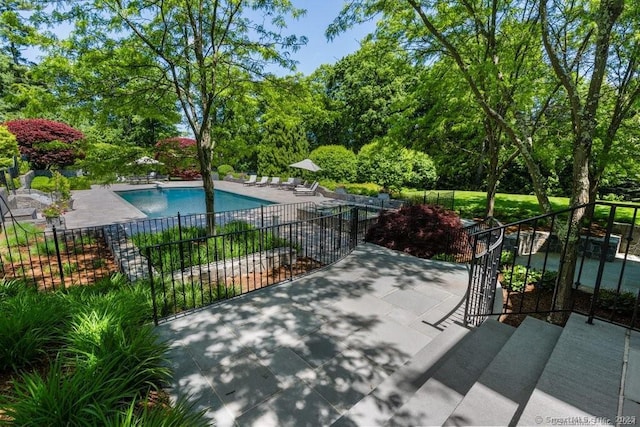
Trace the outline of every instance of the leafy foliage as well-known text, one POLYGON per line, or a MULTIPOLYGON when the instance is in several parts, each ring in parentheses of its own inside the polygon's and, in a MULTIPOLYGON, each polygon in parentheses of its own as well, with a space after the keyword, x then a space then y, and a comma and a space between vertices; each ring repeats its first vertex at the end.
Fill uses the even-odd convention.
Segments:
POLYGON ((234 170, 233 166, 229 165, 221 165, 219 166, 218 167, 218 172, 221 178, 222 177, 226 176, 229 174, 234 172, 234 170))
POLYGON ((89 177, 97 183, 106 184, 116 181, 118 173, 124 173, 127 169, 127 163, 131 163, 135 159, 143 155, 142 149, 138 147, 119 145, 99 142, 90 144, 86 147, 85 157, 78 164, 89 177))
POLYGON ((304 129, 301 125, 277 121, 274 120, 266 124, 263 137, 258 148, 258 170, 261 175, 270 176, 282 176, 290 173, 289 165, 303 159, 307 156, 309 144, 305 134, 304 129))
POLYGON ((44 119, 20 119, 7 122, 6 126, 16 137, 21 153, 28 158, 35 169, 45 169, 52 166, 62 167, 71 165, 82 156, 77 143, 85 138, 83 133, 63 123, 44 119))
POLYGON ((376 143, 366 144, 359 152, 357 157, 358 167, 358 180, 361 182, 373 182, 388 190, 394 191, 398 191, 404 182, 404 171, 400 149, 395 148, 385 145, 381 141, 376 143))
POLYGON ((355 154, 350 150, 340 145, 324 145, 315 149, 309 154, 309 158, 323 169, 317 173, 318 176, 329 180, 333 180, 339 182, 349 183, 354 182, 357 176, 357 159, 355 154))
POLYGON ((436 255, 440 256, 461 254, 463 249, 467 247, 467 235, 463 231, 463 226, 458 215, 453 212, 437 206, 425 205, 412 205, 414 206, 403 207, 396 212, 385 212, 380 216, 378 222, 367 232, 366 241, 410 254, 422 258, 430 258, 436 255))
POLYGON ((437 174, 435 165, 432 159, 426 154, 418 151, 407 149, 403 149, 402 154, 402 158, 405 170, 403 178, 403 186, 420 189, 426 189, 433 188, 437 180, 437 174))
POLYGON ((196 140, 191 138, 177 137, 173 137, 158 141, 155 147, 157 160, 163 163, 171 175, 187 179, 192 179, 199 176, 199 171, 197 147, 196 140))
POLYGON ((3 345, 0 349, 0 369, 18 371, 12 386, 0 399, 3 409, 16 425, 124 425, 147 421, 144 425, 202 425, 200 414, 188 413, 189 407, 182 402, 172 408, 162 404, 155 409, 139 410, 146 405, 150 391, 159 390, 169 378, 166 356, 166 345, 159 341, 153 328, 149 323, 151 310, 149 289, 140 285, 130 285, 124 275, 115 275, 90 287, 74 287, 65 292, 38 293, 34 290, 12 285, 0 286, 0 307, 2 312, 0 333, 3 345), (21 368, 36 364, 39 368, 30 374, 21 368))
POLYGON ((6 126, 0 125, 0 167, 8 167, 13 166, 13 160, 14 156, 19 156, 20 152, 19 151, 17 140, 14 134, 12 134, 6 126))

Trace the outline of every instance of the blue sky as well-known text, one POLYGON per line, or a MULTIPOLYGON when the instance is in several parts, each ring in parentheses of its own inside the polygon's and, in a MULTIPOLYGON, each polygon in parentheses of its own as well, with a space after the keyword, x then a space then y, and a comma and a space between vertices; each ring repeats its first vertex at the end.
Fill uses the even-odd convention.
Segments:
POLYGON ((327 41, 324 34, 327 27, 339 13, 344 3, 342 0, 294 0, 294 6, 308 10, 307 14, 298 20, 289 23, 287 31, 299 35, 306 35, 309 43, 291 56, 299 62, 296 70, 306 75, 310 74, 322 64, 332 64, 345 56, 358 50, 360 41, 375 28, 375 22, 370 22, 359 25, 338 37, 331 42, 327 41))

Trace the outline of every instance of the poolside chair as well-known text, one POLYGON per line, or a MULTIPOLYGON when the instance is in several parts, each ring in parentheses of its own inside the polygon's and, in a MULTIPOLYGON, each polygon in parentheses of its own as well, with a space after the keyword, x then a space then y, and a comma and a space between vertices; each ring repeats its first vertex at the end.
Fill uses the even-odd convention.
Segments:
POLYGON ((256 184, 257 176, 258 175, 250 175, 249 179, 245 181, 244 180, 244 185, 252 185, 256 184))
POLYGON ((294 193, 297 197, 302 195, 307 196, 312 196, 316 195, 316 192, 319 184, 316 180, 309 188, 299 187, 294 188, 294 193))
POLYGON ((256 182, 255 185, 258 186, 266 186, 268 183, 269 177, 265 176, 263 176, 260 181, 256 182))
POLYGON ((278 187, 280 184, 280 177, 272 177, 271 181, 269 182, 269 186, 276 187, 278 187))
POLYGON ((282 189, 293 189, 295 186, 295 178, 291 177, 289 177, 287 181, 283 182, 280 183, 279 188, 282 189))

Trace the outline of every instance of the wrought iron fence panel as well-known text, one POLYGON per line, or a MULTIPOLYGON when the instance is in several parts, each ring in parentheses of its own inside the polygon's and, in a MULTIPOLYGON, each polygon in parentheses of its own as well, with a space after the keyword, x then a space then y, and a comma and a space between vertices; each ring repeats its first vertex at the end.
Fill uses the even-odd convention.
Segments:
POLYGON ((571 311, 585 314, 589 320, 598 319, 635 329, 640 329, 640 320, 638 314, 640 302, 640 249, 636 243, 640 236, 637 205, 598 202, 528 219, 475 234, 467 306, 466 321, 475 325, 488 316, 499 316, 502 321, 518 323, 528 314, 561 323, 571 311), (499 252, 491 252, 491 233, 504 232, 503 242, 499 252), (491 293, 503 301, 500 307, 481 302, 491 293))

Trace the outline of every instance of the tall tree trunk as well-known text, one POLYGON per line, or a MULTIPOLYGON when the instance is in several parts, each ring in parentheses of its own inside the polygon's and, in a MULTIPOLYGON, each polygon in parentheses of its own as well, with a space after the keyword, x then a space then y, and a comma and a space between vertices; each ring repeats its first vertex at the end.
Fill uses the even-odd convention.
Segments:
MULTIPOLYGON (((575 210, 568 220, 563 231, 558 233, 562 243, 562 253, 564 257, 559 273, 559 284, 556 293, 554 309, 567 310, 571 308, 571 296, 577 262, 581 227, 584 219, 589 213, 586 208, 580 208, 575 210)), ((589 182, 589 160, 591 153, 591 140, 586 138, 575 145, 574 152, 573 177, 573 188, 571 202, 572 207, 582 206, 589 202, 590 187, 589 182)), ((548 317, 551 322, 561 324, 566 321, 567 313, 553 313, 548 317)))
POLYGON ((499 166, 498 168, 500 147, 500 133, 497 125, 490 117, 485 117, 485 130, 487 137, 486 145, 487 144, 488 163, 489 163, 487 172, 486 203, 485 218, 494 216, 495 200, 499 178, 501 173, 499 166))
POLYGON ((214 192, 215 188, 211 171, 212 163, 213 142, 211 138, 211 129, 209 123, 204 123, 200 133, 201 137, 197 144, 201 175, 202 176, 205 199, 206 214, 207 222, 207 235, 215 235, 215 209, 214 192))

